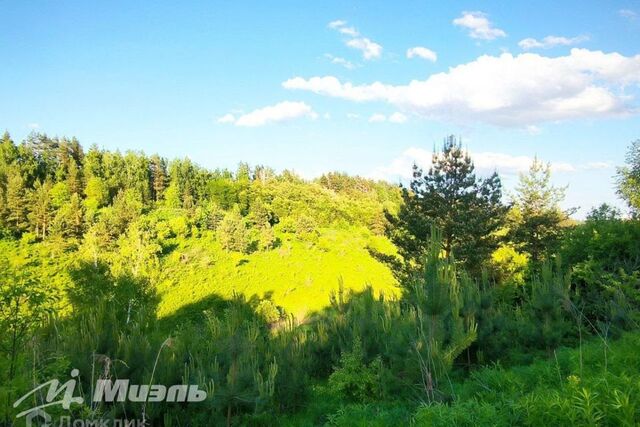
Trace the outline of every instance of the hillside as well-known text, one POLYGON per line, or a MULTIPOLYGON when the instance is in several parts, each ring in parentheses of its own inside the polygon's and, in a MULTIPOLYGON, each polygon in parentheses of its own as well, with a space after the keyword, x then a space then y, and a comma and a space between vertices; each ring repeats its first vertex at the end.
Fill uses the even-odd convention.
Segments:
POLYGON ((172 314, 187 304, 195 304, 213 295, 229 299, 235 291, 248 297, 268 298, 289 313, 302 320, 307 313, 328 307, 330 293, 336 290, 341 281, 347 290, 360 291, 369 284, 377 291, 392 295, 397 293, 396 281, 388 267, 372 257, 367 248, 374 248, 379 252, 394 253, 393 245, 384 237, 372 235, 368 230, 362 228, 350 230, 322 229, 313 241, 301 240, 293 235, 282 233, 278 238, 281 242, 273 250, 248 254, 224 251, 211 234, 177 243, 176 248, 160 260, 160 276, 157 289, 161 297, 158 313, 161 317, 172 314))

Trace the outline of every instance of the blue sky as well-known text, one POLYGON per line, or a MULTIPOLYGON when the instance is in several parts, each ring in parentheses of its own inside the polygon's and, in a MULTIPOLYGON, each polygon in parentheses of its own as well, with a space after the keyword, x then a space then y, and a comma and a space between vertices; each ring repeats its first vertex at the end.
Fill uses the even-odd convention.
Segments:
POLYGON ((448 134, 460 135, 483 173, 498 168, 508 190, 534 155, 552 163, 558 185, 569 185, 565 206, 583 207, 578 216, 603 201, 623 206, 614 193, 615 166, 622 164, 628 143, 640 137, 639 103, 640 69, 640 1, 586 1, 510 2, 507 8, 504 2, 297 2, 139 2, 1 1, 0 124, 19 141, 34 129, 53 135, 77 136, 85 146, 95 143, 107 149, 140 149, 170 157, 190 157, 205 167, 234 167, 239 161, 292 169, 309 178, 334 169, 394 181, 406 176, 413 161, 427 165, 430 151, 448 134))

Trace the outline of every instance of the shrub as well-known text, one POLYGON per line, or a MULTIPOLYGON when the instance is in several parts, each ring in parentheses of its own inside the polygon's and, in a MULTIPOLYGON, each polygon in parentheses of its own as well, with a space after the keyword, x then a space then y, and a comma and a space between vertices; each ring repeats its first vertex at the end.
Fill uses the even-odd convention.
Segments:
POLYGON ((382 362, 379 357, 375 359, 367 366, 364 362, 363 357, 362 342, 357 336, 353 343, 353 349, 349 352, 343 352, 340 360, 340 364, 329 377, 328 383, 330 388, 334 393, 351 402, 367 402, 377 400, 381 398, 382 390, 380 383, 380 379, 382 368, 382 362))
POLYGON ((249 251, 250 245, 250 240, 245 219, 241 216, 238 208, 236 207, 225 215, 217 231, 218 238, 223 248, 227 250, 241 252, 245 253, 249 251))

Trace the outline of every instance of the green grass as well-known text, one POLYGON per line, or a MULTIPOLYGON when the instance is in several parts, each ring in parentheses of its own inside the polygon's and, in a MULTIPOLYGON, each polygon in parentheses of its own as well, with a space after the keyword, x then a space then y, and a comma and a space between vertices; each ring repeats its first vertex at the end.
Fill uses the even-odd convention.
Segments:
POLYGON ((457 402, 451 405, 439 405, 425 406, 418 410, 415 418, 416 426, 464 426, 487 425, 503 426, 516 425, 535 426, 540 425, 635 426, 640 418, 640 364, 637 359, 640 348, 640 333, 628 333, 618 340, 606 344, 595 338, 582 349, 564 349, 548 360, 540 360, 528 366, 505 369, 499 366, 483 369, 472 373, 471 378, 456 387, 457 402))
POLYGON ((581 349, 561 349, 548 359, 540 359, 528 366, 518 366, 507 369, 498 365, 473 371, 466 380, 452 384, 456 400, 448 403, 424 404, 413 411, 412 416, 405 402, 372 404, 356 404, 344 405, 330 397, 322 397, 326 391, 314 393, 318 396, 304 412, 283 420, 280 425, 376 426, 399 425, 458 427, 470 426, 637 426, 640 419, 640 332, 625 333, 620 339, 608 342, 606 346, 601 340, 594 338, 581 349))
POLYGON ((206 235, 198 239, 191 238, 183 241, 161 260, 161 277, 157 288, 161 298, 158 313, 160 317, 168 316, 189 305, 215 297, 228 299, 235 291, 248 297, 269 298, 275 303, 300 320, 310 312, 318 310, 328 305, 330 292, 338 288, 340 280, 344 281, 345 288, 357 291, 370 284, 377 293, 393 294, 398 291, 397 284, 389 268, 371 256, 367 246, 384 253, 393 253, 394 249, 391 243, 383 237, 373 235, 365 229, 346 230, 324 229, 314 242, 297 240, 292 234, 280 234, 281 244, 272 250, 247 255, 223 250, 215 239, 206 235))

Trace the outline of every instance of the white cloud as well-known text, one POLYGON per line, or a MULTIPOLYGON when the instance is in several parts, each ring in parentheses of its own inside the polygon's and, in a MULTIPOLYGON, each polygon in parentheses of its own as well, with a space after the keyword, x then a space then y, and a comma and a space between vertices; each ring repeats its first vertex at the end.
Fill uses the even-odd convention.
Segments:
POLYGON ((353 27, 341 27, 337 29, 340 33, 348 36, 355 37, 359 36, 359 32, 353 27))
POLYGON ((589 170, 594 170, 611 169, 614 167, 613 163, 608 161, 599 161, 595 162, 589 162, 581 166, 582 169, 589 170))
MULTIPOLYGON (((379 113, 375 113, 370 116, 368 120, 371 123, 379 123, 388 121, 388 122, 396 124, 400 124, 404 123, 408 120, 407 116, 399 112, 395 112, 388 116, 388 117, 383 114, 379 113)), ((352 115, 348 114, 347 116, 350 118, 355 118, 360 117, 356 115, 352 115)))
POLYGON ((475 39, 492 40, 500 37, 504 37, 507 35, 502 29, 494 28, 492 24, 488 19, 486 14, 478 11, 472 12, 464 11, 461 16, 453 20, 453 24, 468 29, 469 31, 469 36, 475 39))
POLYGON ((337 57, 330 54, 325 54, 325 56, 331 63, 343 66, 343 67, 348 69, 352 69, 356 68, 356 65, 346 59, 341 57, 337 57))
POLYGON ((231 123, 241 127, 256 127, 274 123, 284 122, 304 117, 315 119, 319 116, 311 107, 303 102, 284 101, 271 106, 261 108, 235 118, 232 114, 226 114, 218 119, 218 123, 231 123))
MULTIPOLYGON (((487 176, 495 171, 504 176, 515 176, 521 173, 527 173, 535 158, 527 156, 518 156, 504 153, 488 152, 470 152, 477 174, 487 176)), ((414 163, 426 171, 432 166, 432 151, 415 147, 410 147, 399 156, 394 159, 386 166, 379 167, 368 175, 372 178, 390 181, 409 180, 412 176, 412 167, 414 163)), ((592 162, 580 165, 575 165, 565 162, 551 162, 552 171, 558 173, 570 173, 585 170, 611 168, 611 164, 607 162, 592 162)))
POLYGON ((217 121, 218 123, 225 124, 230 123, 234 123, 235 121, 236 120, 234 115, 230 113, 228 113, 218 118, 217 121))
POLYGON ((368 60, 378 58, 381 56, 382 50, 382 46, 376 43, 365 37, 355 38, 347 41, 346 45, 350 47, 361 51, 364 59, 368 60))
POLYGON ((409 118, 405 115, 399 112, 396 112, 392 114, 388 117, 389 122, 399 124, 405 123, 408 119, 409 118))
POLYGON ((356 113, 347 113, 346 115, 348 119, 352 120, 356 120, 360 118, 360 115, 356 113))
POLYGON ((35 130, 40 128, 40 127, 39 123, 30 123, 29 122, 28 127, 31 129, 35 130))
POLYGON ((385 122, 387 119, 385 115, 379 113, 375 113, 371 115, 368 120, 371 123, 376 123, 385 122))
POLYGON ((582 35, 570 38, 557 36, 546 36, 540 41, 533 38, 526 38, 522 40, 517 44, 524 50, 539 49, 537 48, 546 49, 558 46, 569 46, 577 44, 588 40, 587 36, 582 35))
POLYGON ((639 16, 638 13, 632 10, 628 9, 622 9, 618 11, 618 14, 622 17, 628 19, 632 21, 636 20, 639 16))
POLYGON ((346 21, 342 20, 335 20, 330 22, 329 21, 328 27, 332 29, 337 29, 346 25, 347 23, 346 21))
POLYGON ((437 54, 433 51, 425 47, 417 46, 408 49, 406 53, 407 58, 411 59, 412 58, 417 57, 428 60, 432 62, 437 62, 437 54))
POLYGON ((496 56, 484 55, 471 62, 453 67, 446 72, 431 75, 425 80, 414 80, 405 85, 394 85, 378 82, 362 85, 343 82, 332 76, 306 78, 296 77, 283 82, 283 88, 311 91, 317 94, 358 102, 384 101, 402 110, 424 117, 461 123, 482 122, 501 126, 524 127, 544 122, 584 118, 593 118, 619 116, 636 113, 640 110, 632 102, 634 97, 623 92, 625 86, 640 84, 640 55, 626 57, 618 53, 607 53, 574 48, 568 56, 548 57, 532 53, 523 53, 516 56, 506 53, 496 56))
POLYGON ((376 43, 368 38, 361 36, 359 32, 353 27, 348 27, 346 21, 341 20, 331 21, 328 25, 330 29, 333 29, 344 35, 351 37, 344 43, 349 47, 361 51, 364 59, 369 60, 378 58, 381 56, 383 48, 380 44, 376 43))

